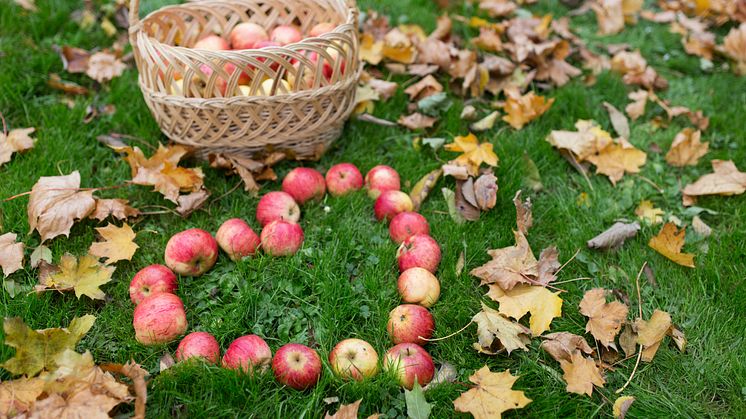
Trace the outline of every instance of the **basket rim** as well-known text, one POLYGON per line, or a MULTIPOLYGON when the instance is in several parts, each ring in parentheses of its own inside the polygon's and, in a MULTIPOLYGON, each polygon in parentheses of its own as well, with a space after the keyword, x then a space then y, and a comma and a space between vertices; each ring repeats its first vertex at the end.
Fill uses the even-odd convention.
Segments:
POLYGON ((142 37, 153 44, 177 51, 183 51, 185 50, 220 54, 225 53, 234 53, 239 54, 248 52, 282 50, 282 49, 295 50, 291 47, 298 46, 303 46, 300 44, 333 38, 335 34, 346 35, 351 30, 342 27, 353 26, 354 36, 357 36, 357 10, 356 5, 348 3, 343 0, 336 0, 345 5, 347 13, 346 22, 338 25, 331 31, 324 34, 318 37, 310 37, 301 39, 301 41, 288 44, 281 46, 274 46, 262 48, 257 48, 237 50, 210 50, 206 49, 172 45, 161 42, 155 38, 147 34, 143 29, 144 24, 155 15, 165 10, 192 9, 196 9, 201 6, 213 3, 217 4, 222 3, 240 3, 240 0, 205 0, 198 2, 191 2, 164 6, 149 13, 139 21, 135 27, 130 27, 130 38, 142 37))

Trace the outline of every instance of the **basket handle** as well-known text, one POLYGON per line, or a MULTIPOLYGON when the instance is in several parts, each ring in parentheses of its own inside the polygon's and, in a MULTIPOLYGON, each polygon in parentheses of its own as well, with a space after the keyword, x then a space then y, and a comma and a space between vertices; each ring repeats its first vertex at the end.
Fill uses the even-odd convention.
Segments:
POLYGON ((140 21, 139 16, 139 12, 140 0, 130 0, 130 4, 128 16, 129 24, 130 28, 134 27, 138 25, 140 21))

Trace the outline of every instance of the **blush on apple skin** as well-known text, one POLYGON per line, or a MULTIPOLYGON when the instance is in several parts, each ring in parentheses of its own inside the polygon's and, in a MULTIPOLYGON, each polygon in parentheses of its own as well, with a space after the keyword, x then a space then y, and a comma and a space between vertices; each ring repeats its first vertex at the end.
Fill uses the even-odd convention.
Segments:
POLYGON ((393 374, 397 379, 400 385, 408 390, 412 389, 416 380, 422 386, 427 385, 433 378, 435 371, 434 363, 431 357, 424 348, 416 344, 410 343, 403 343, 395 346, 385 353, 383 369, 393 374))
POLYGON ((351 338, 340 341, 329 354, 329 362, 335 375, 344 379, 353 379, 358 381, 375 376, 378 370, 378 355, 374 348, 367 342, 360 339, 351 338))
POLYGON ((245 22, 239 24, 234 27, 229 36, 230 42, 233 49, 238 50, 257 48, 258 43, 269 40, 269 36, 266 30, 258 24, 250 22, 245 22))
POLYGON ((246 373, 264 372, 269 367, 272 357, 272 353, 265 340, 256 335, 245 335, 234 340, 229 346, 222 359, 222 365, 226 368, 236 370, 240 370, 246 373))
POLYGON ((365 176, 365 184, 368 191, 368 195, 372 198, 377 198, 383 192, 389 190, 400 190, 400 178, 397 172, 391 167, 384 165, 379 165, 372 168, 365 176))
POLYGON ((272 256, 290 256, 296 254, 301 247, 304 240, 304 234, 300 225, 280 220, 269 223, 263 230, 260 237, 262 249, 268 254, 272 256))
POLYGON ((358 190, 362 188, 364 184, 363 176, 355 165, 350 163, 341 163, 331 167, 327 172, 325 177, 328 191, 332 196, 341 196, 358 190))
POLYGON ((333 31, 337 26, 330 22, 322 22, 313 26, 310 30, 308 34, 312 37, 318 37, 322 35, 333 31))
POLYGON ((415 267, 421 267, 426 269, 433 273, 435 273, 441 260, 441 251, 437 242, 430 236, 423 234, 415 234, 403 242, 397 251, 397 259, 400 272, 404 272, 408 269, 415 267))
POLYGON ((243 219, 234 218, 226 221, 221 225, 216 234, 216 239, 222 250, 228 254, 231 259, 235 261, 255 254, 260 244, 260 238, 243 219))
POLYGON ((275 191, 264 194, 257 205, 256 217, 262 226, 267 226, 270 222, 280 220, 295 223, 299 221, 301 212, 299 206, 290 194, 280 191, 275 191))
POLYGON ((297 203, 301 205, 311 200, 320 201, 324 196, 326 192, 326 183, 323 175, 318 171, 311 168, 299 167, 290 171, 283 180, 282 185, 282 190, 292 196, 297 203))
POLYGON ((304 345, 294 343, 290 343, 283 346, 278 350, 272 360, 272 369, 276 379, 279 383, 298 390, 304 390, 315 386, 320 377, 322 368, 320 356, 314 350, 304 345))
POLYGON ((133 324, 136 340, 144 345, 150 345, 166 343, 173 341, 185 332, 188 327, 183 303, 178 296, 168 293, 158 293, 145 298, 136 306, 133 316, 133 324))
POLYGON ((279 43, 281 45, 286 45, 299 42, 302 40, 302 35, 300 31, 297 27, 289 25, 279 25, 271 32, 270 39, 275 42, 279 43))
POLYGON ((409 195, 401 191, 395 190, 389 190, 381 193, 374 203, 374 211, 377 221, 390 221, 393 217, 402 212, 413 211, 413 203, 409 195))
POLYGON ((154 264, 146 267, 137 272, 130 283, 129 290, 129 294, 132 302, 136 305, 140 303, 143 299, 153 294, 162 292, 175 293, 178 287, 178 281, 176 276, 168 267, 158 264, 154 264))
POLYGON ((415 343, 419 345, 423 345, 427 344, 427 339, 431 338, 435 328, 434 318, 430 312, 425 308, 421 306, 413 304, 402 304, 391 311, 389 315, 389 320, 387 324, 387 330, 394 344, 405 343, 415 343))
POLYGON ((429 271, 423 268, 415 267, 402 272, 397 281, 397 287, 403 302, 407 303, 418 304, 424 307, 429 308, 438 301, 440 294, 440 284, 438 279, 429 271))
POLYGON ((400 244, 415 234, 422 234, 429 235, 430 230, 428 221, 423 216, 418 213, 410 211, 406 211, 395 215, 390 223, 389 228, 390 237, 395 243, 400 244))
POLYGON ((192 332, 184 337, 179 344, 175 353, 175 357, 177 361, 182 362, 192 358, 201 358, 213 364, 217 363, 220 357, 220 348, 218 343, 214 336, 206 332, 192 332))
POLYGON ((213 267, 217 259, 218 253, 218 244, 211 234, 201 229, 194 228, 180 232, 171 237, 166 246, 165 255, 166 265, 178 274, 186 276, 198 276, 206 272, 213 267))
POLYGON ((198 49, 202 49, 214 51, 223 50, 229 50, 230 48, 228 41, 216 35, 209 35, 205 37, 196 42, 193 48, 198 49))

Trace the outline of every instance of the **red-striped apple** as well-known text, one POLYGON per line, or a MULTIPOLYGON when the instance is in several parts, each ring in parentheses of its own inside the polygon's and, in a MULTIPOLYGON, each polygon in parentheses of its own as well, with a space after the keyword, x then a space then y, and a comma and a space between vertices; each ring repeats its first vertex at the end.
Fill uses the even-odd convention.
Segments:
POLYGON ((218 244, 211 234, 201 229, 193 228, 181 232, 176 234, 170 238, 166 246, 165 253, 165 259, 166 265, 176 273, 180 275, 191 276, 198 276, 206 272, 213 267, 217 259, 218 253, 218 244))
POLYGON ((364 183, 362 175, 356 166, 350 163, 341 163, 331 167, 327 172, 325 177, 328 190, 331 195, 336 196, 341 196, 354 191, 361 189, 364 183))
POLYGON ((441 251, 439 245, 433 238, 428 235, 422 234, 415 234, 403 242, 397 251, 397 259, 400 272, 402 272, 413 267, 422 267, 433 273, 436 272, 441 259, 441 251))
POLYGON ((246 373, 262 372, 266 371, 270 364, 272 357, 272 353, 266 341, 260 337, 252 334, 239 337, 230 344, 222 359, 222 365, 226 368, 236 370, 240 370, 246 373))
POLYGON ((389 190, 400 190, 400 178, 397 172, 391 167, 384 165, 379 165, 374 167, 366 174, 365 179, 366 188, 368 189, 368 195, 372 198, 376 198, 383 192, 389 190))
POLYGON ((390 238, 396 243, 400 244, 410 237, 416 234, 422 234, 429 235, 430 230, 427 220, 421 215, 415 212, 409 211, 398 213, 391 221, 389 227, 390 238))
POLYGON ((187 330, 187 322, 183 303, 179 297, 170 293, 158 293, 145 298, 136 306, 133 316, 133 324, 136 340, 145 345, 151 345, 171 342, 187 330))
POLYGON ((315 386, 320 377, 322 368, 321 360, 318 354, 312 349, 304 345, 293 343, 282 346, 276 353, 272 360, 272 368, 277 381, 281 383, 297 390, 303 390, 315 386))
POLYGON ((300 42, 302 39, 302 35, 300 31, 297 27, 289 25, 281 25, 273 29, 270 36, 271 40, 278 43, 282 45, 287 45, 293 43, 300 42))
POLYGON ((414 387, 415 380, 423 387, 432 380, 435 370, 434 364, 432 359, 425 349, 418 345, 410 343, 403 343, 395 346, 388 351, 384 358, 384 370, 393 373, 401 386, 410 390, 414 387))
POLYGON ((389 190, 381 193, 376 200, 374 206, 374 210, 377 220, 382 221, 389 221, 399 213, 411 211, 413 210, 413 203, 408 194, 398 190, 389 190))
POLYGON ((217 242, 221 248, 231 259, 235 261, 254 254, 259 246, 260 242, 259 237, 243 219, 234 218, 226 221, 221 225, 216 234, 216 238, 217 242))
POLYGON ((219 345, 214 336, 206 332, 192 332, 184 337, 179 344, 175 353, 175 357, 177 361, 181 362, 191 358, 202 358, 213 364, 217 363, 220 357, 220 350, 219 345))
POLYGON ((176 275, 166 266, 158 264, 154 264, 146 267, 137 272, 130 283, 129 290, 129 294, 132 301, 135 305, 139 304, 143 299, 153 294, 162 292, 175 293, 178 287, 178 283, 176 275))
POLYGON ((196 42, 193 48, 198 49, 202 49, 215 51, 220 50, 226 50, 230 49, 229 43, 224 39, 216 35, 209 35, 196 42))
POLYGON ((268 254, 274 256, 289 256, 295 254, 300 248, 304 240, 304 234, 302 229, 299 224, 278 220, 270 223, 264 227, 260 235, 262 249, 268 254))
POLYGON ((323 175, 315 169, 303 167, 299 167, 290 171, 283 180, 282 185, 282 190, 292 196, 297 203, 301 205, 310 200, 315 200, 320 201, 326 193, 326 183, 323 175))
POLYGON ((421 306, 413 304, 403 304, 393 309, 390 313, 387 325, 387 330, 394 344, 405 343, 415 343, 423 346, 427 343, 426 339, 430 339, 434 331, 435 325, 433 316, 427 309, 421 306))
POLYGON ((438 301, 440 294, 440 284, 437 278, 429 271, 423 268, 417 267, 413 267, 402 272, 398 279, 397 287, 403 302, 407 303, 418 304, 424 307, 428 308, 438 301))
POLYGON ((317 37, 329 32, 333 31, 337 26, 330 22, 321 22, 312 27, 309 32, 309 36, 313 37, 317 37))
POLYGON ((269 40, 269 36, 266 30, 261 26, 255 23, 249 22, 245 22, 239 24, 234 27, 229 36, 230 42, 233 49, 238 50, 257 48, 258 43, 269 40))
POLYGON ((335 375, 341 378, 359 380, 372 377, 378 372, 378 355, 374 348, 365 340, 351 338, 340 341, 329 354, 329 362, 335 375))
POLYGON ((274 191, 266 194, 260 199, 257 207, 256 218, 263 227, 273 221, 281 220, 293 223, 297 223, 300 218, 300 208, 292 196, 285 192, 279 191, 274 191))

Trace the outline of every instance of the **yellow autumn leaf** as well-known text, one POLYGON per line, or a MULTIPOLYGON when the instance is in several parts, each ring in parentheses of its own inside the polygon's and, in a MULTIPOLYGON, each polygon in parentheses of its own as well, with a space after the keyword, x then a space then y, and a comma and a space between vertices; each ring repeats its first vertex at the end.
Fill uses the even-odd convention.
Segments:
POLYGON ((550 328, 551 321, 562 314, 561 308, 563 300, 555 293, 542 286, 534 286, 520 283, 510 290, 504 290, 497 285, 491 284, 487 296, 500 303, 498 311, 507 316, 518 320, 530 312, 529 326, 534 336, 539 336, 550 328))
POLYGON ((614 419, 624 419, 629 408, 631 404, 635 401, 635 397, 629 396, 622 396, 617 398, 613 406, 613 413, 614 419))
POLYGON ((465 136, 458 136, 454 138, 454 142, 444 146, 445 150, 464 153, 453 161, 458 165, 465 166, 470 175, 474 176, 478 175, 480 165, 483 163, 493 167, 497 166, 499 160, 497 155, 493 150, 493 145, 488 142, 479 143, 478 139, 472 132, 465 136))
POLYGON ((605 174, 614 185, 622 178, 625 173, 639 173, 640 167, 645 164, 647 157, 646 153, 636 148, 622 137, 614 143, 610 144, 595 155, 589 156, 587 160, 596 165, 596 173, 605 174))
POLYGON ((688 165, 696 165, 701 157, 708 152, 709 146, 708 142, 701 142, 701 131, 690 128, 685 128, 675 136, 674 140, 670 148, 665 157, 666 161, 673 166, 678 167, 682 167, 688 165))
POLYGON ((609 133, 598 126, 597 122, 590 120, 578 120, 575 125, 578 131, 572 131, 552 130, 546 139, 551 145, 561 150, 566 150, 572 153, 579 162, 583 162, 589 157, 599 152, 614 142, 609 133))
POLYGON ((73 256, 65 253, 62 257, 58 266, 59 271, 55 273, 40 279, 40 283, 36 288, 39 292, 49 288, 61 291, 65 291, 74 290, 77 298, 85 295, 92 299, 104 299, 105 295, 99 287, 111 281, 111 276, 116 268, 102 265, 98 262, 98 258, 90 255, 85 255, 78 260, 73 256))
POLYGON ((580 394, 592 395, 593 386, 603 387, 605 380, 595 362, 592 358, 583 356, 580 351, 576 351, 571 356, 570 361, 564 360, 560 360, 560 365, 564 373, 563 377, 567 384, 566 390, 573 393, 580 394))
POLYGON ((642 200, 638 206, 635 210, 635 214, 637 215, 640 220, 644 221, 649 224, 654 225, 661 223, 663 220, 662 215, 665 213, 662 209, 654 207, 652 202, 648 200, 642 200))
POLYGON ((507 97, 503 109, 507 115, 503 116, 503 120, 511 125, 514 129, 519 130, 523 128, 526 124, 540 116, 548 110, 554 102, 554 98, 547 100, 545 97, 537 95, 532 91, 522 96, 517 89, 506 89, 506 93, 507 97))
POLYGON ((626 320, 628 312, 628 307, 624 304, 618 301, 606 302, 606 297, 609 292, 602 288, 595 288, 586 292, 579 305, 581 314, 589 318, 588 322, 586 326, 586 331, 591 333, 595 339, 601 343, 604 347, 610 347, 615 348, 614 340, 616 336, 620 331, 622 325, 626 320))
POLYGON ((652 237, 648 245, 662 255, 680 265, 692 268, 695 267, 693 254, 685 253, 680 253, 685 241, 686 229, 678 230, 676 226, 673 222, 668 222, 663 227, 657 236, 652 237))
POLYGON ((479 352, 492 355, 496 354, 503 349, 507 350, 508 356, 513 350, 522 349, 528 352, 527 344, 530 343, 531 331, 523 325, 508 319, 497 311, 482 303, 482 310, 471 319, 477 324, 478 330, 478 343, 474 343, 474 347, 479 352))
POLYGON ((648 362, 652 361, 663 339, 669 332, 672 325, 672 321, 669 313, 656 309, 648 322, 640 318, 636 321, 635 326, 637 330, 637 343, 643 347, 642 354, 642 360, 648 362))
POLYGON ((515 381, 520 377, 511 375, 509 369, 499 373, 492 372, 485 366, 468 378, 475 386, 454 400, 454 407, 457 412, 471 413, 475 419, 500 419, 502 413, 508 410, 522 408, 531 402, 522 391, 512 390, 515 381))
POLYGON ((393 29, 384 36, 382 51, 382 56, 393 61, 405 64, 411 64, 415 61, 416 48, 409 37, 405 33, 398 29, 393 29))
POLYGON ((380 40, 376 40, 372 34, 368 33, 362 33, 359 53, 360 59, 369 63, 374 66, 379 64, 383 58, 383 49, 384 43, 380 40))
POLYGON ((105 264, 110 264, 122 260, 130 260, 139 247, 134 241, 136 235, 132 229, 128 224, 124 223, 122 227, 118 227, 110 223, 105 227, 96 228, 96 230, 102 237, 104 241, 91 244, 89 249, 89 253, 100 258, 106 258, 105 264))

